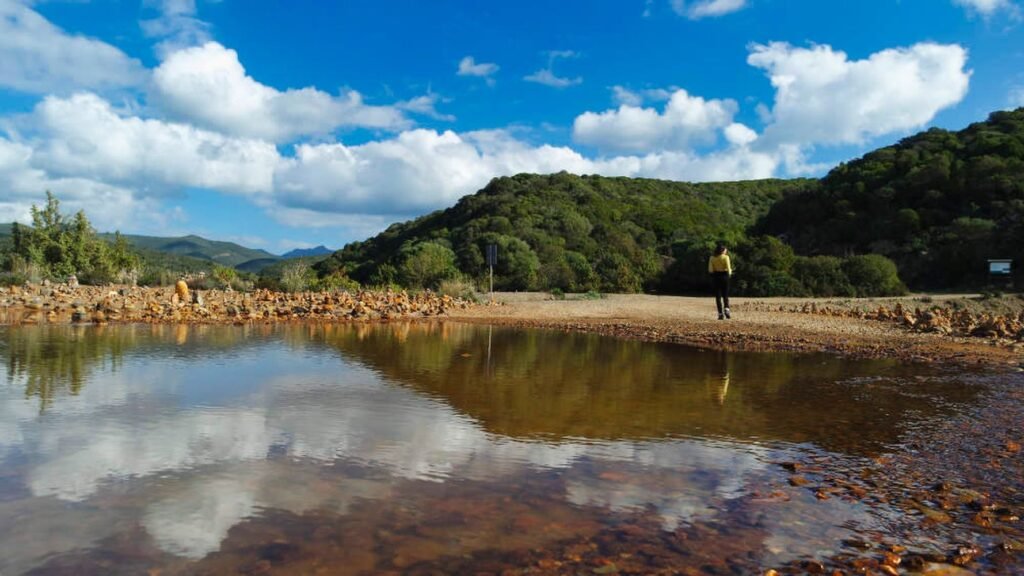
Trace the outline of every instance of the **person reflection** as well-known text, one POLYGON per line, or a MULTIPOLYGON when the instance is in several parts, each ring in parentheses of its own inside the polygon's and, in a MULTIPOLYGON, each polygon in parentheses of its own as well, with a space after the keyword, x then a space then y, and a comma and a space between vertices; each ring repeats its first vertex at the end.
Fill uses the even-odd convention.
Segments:
POLYGON ((726 353, 720 353, 715 356, 714 360, 708 368, 708 371, 705 377, 705 384, 710 398, 716 405, 723 406, 727 395, 730 381, 730 371, 731 357, 726 353))

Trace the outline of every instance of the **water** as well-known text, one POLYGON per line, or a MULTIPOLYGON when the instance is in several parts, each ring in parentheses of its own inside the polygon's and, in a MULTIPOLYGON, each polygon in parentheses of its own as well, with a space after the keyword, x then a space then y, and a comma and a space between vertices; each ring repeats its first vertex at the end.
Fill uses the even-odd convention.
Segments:
POLYGON ((972 405, 979 392, 953 375, 891 361, 855 361, 820 355, 723 353, 582 335, 437 323, 376 325, 245 327, 39 327, 0 329, 0 355, 7 375, 0 387, 0 574, 91 574, 322 573, 326 574, 490 572, 526 565, 558 572, 582 556, 627 565, 689 564, 707 571, 756 569, 792 559, 832 555, 844 538, 883 529, 892 511, 838 498, 822 501, 785 483, 789 475, 778 463, 827 455, 867 461, 896 447, 907 434, 972 405))

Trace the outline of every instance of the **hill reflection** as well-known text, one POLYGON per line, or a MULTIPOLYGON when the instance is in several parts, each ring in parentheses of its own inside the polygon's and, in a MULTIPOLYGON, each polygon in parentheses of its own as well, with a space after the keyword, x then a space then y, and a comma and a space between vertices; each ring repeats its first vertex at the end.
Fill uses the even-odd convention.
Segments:
POLYGON ((388 378, 443 401, 476 420, 490 433, 523 438, 645 439, 672 436, 718 437, 748 441, 812 442, 827 449, 869 455, 898 440, 902 431, 915 423, 947 413, 950 403, 970 402, 976 392, 948 378, 930 378, 929 368, 906 366, 891 360, 857 361, 822 355, 731 353, 706 351, 674 345, 624 341, 591 335, 446 324, 401 324, 372 327, 329 327, 323 333, 324 341, 352 360, 371 367, 388 378), (926 392, 919 380, 927 380, 926 392))

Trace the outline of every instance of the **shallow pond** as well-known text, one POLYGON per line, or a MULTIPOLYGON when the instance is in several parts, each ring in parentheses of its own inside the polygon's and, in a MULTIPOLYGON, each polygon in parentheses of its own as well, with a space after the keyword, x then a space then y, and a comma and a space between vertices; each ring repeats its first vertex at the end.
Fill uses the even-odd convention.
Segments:
POLYGON ((956 374, 890 361, 855 361, 820 355, 724 353, 583 335, 443 323, 377 325, 205 327, 164 326, 0 328, 0 358, 7 376, 0 384, 0 574, 359 573, 499 573, 510 567, 558 570, 583 556, 600 554, 604 574, 639 566, 690 566, 709 573, 740 572, 837 553, 845 540, 883 531, 897 511, 842 498, 820 499, 788 484, 792 474, 779 464, 831 455, 867 462, 897 447, 909 433, 970 407, 980 392, 956 374))

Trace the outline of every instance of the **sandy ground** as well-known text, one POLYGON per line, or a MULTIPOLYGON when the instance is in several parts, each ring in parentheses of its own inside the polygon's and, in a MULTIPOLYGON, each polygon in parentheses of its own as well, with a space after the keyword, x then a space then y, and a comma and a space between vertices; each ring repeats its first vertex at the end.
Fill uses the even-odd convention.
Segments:
MULTIPOLYGON (((765 311, 778 305, 795 305, 810 301, 802 299, 752 299, 734 298, 732 302, 733 319, 719 322, 712 298, 635 295, 608 295, 600 299, 584 299, 571 296, 564 300, 554 300, 545 293, 495 293, 495 305, 484 305, 449 313, 451 318, 464 321, 591 332, 627 338, 678 343, 729 350, 775 350, 832 352, 865 357, 894 357, 917 361, 932 361, 997 366, 1015 370, 1024 369, 1024 350, 1020 345, 1008 346, 977 338, 959 338, 936 334, 915 333, 895 324, 871 320, 813 315, 797 312, 765 311)), ((900 299, 907 306, 921 305, 921 296, 897 299, 845 300, 840 302, 849 307, 893 304, 900 299)), ((925 299, 930 305, 943 303, 962 296, 930 296, 925 299)), ((832 306, 841 301, 827 301, 832 306)))

